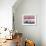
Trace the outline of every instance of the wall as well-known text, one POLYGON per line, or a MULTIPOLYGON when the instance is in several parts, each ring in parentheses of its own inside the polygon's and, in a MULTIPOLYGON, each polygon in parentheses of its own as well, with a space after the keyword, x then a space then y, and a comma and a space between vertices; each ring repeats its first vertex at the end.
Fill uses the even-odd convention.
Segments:
POLYGON ((41 25, 40 23, 41 27, 40 25, 41 31, 40 29, 41 33, 41 36, 42 40, 41 38, 42 42, 42 46, 46 46, 46 0, 42 0, 41 3, 41 12, 40 21, 41 25))
POLYGON ((0 0, 0 27, 6 27, 10 29, 12 29, 12 8, 13 4, 17 1, 15 0, 0 0))
MULTIPOLYGON (((15 29, 19 31, 17 32, 22 32, 23 33, 23 37, 29 39, 34 40, 36 44, 36 46, 41 46, 41 34, 39 33, 41 33, 40 29, 41 31, 40 26, 40 22, 41 10, 41 1, 39 0, 23 0, 22 1, 22 2, 20 3, 16 3, 17 5, 18 6, 14 5, 13 8, 14 20, 15 20, 14 25, 15 23, 15 29), (30 25, 26 26, 28 25, 24 26, 26 25, 22 25, 22 15, 23 15, 26 14, 26 15, 29 14, 27 15, 33 14, 31 15, 37 16, 37 24, 33 26, 30 25)), ((19 1, 17 2, 20 2, 21 0, 19 1)))

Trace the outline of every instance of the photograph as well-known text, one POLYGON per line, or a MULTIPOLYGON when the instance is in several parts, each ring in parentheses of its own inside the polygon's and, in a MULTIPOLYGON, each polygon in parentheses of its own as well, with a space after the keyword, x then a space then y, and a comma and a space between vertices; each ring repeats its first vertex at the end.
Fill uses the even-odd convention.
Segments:
POLYGON ((25 25, 36 25, 36 16, 30 15, 24 15, 22 18, 22 19, 23 22, 21 22, 25 25))

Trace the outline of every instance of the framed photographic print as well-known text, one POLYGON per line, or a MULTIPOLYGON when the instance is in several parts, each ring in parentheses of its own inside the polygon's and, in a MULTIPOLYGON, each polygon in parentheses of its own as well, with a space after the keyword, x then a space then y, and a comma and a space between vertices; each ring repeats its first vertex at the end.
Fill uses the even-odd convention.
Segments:
POLYGON ((25 25, 36 25, 36 16, 32 15, 23 15, 22 18, 22 24, 25 25))

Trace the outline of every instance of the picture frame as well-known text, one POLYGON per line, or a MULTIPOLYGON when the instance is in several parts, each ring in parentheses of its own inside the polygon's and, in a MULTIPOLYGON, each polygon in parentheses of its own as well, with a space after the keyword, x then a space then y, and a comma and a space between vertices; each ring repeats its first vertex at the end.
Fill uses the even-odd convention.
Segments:
POLYGON ((36 16, 34 15, 23 15, 22 18, 22 24, 25 25, 36 25, 36 16))

